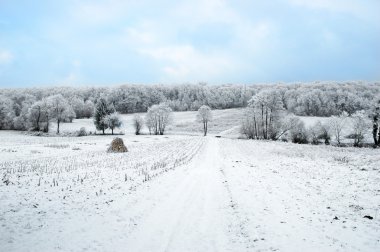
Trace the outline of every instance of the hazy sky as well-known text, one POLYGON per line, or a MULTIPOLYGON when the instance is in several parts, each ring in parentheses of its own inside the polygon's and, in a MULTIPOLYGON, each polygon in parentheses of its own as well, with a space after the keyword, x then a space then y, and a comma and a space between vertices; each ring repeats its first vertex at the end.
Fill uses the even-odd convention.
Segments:
POLYGON ((180 83, 187 82, 230 83, 245 83, 289 81, 338 80, 380 80, 380 0, 274 0, 270 1, 254 0, 184 0, 180 1, 158 0, 135 0, 81 1, 77 0, 53 1, 38 0, 34 1, 0 0, 0 87, 56 85, 144 83, 180 83))

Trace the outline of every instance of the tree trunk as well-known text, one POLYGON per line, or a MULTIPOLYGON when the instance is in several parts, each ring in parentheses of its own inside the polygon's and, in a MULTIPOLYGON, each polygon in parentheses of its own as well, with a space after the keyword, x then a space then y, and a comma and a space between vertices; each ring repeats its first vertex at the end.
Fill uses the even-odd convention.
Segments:
POLYGON ((207 122, 205 121, 203 122, 204 132, 204 136, 208 135, 207 134, 207 122))
POLYGON ((39 132, 40 128, 39 124, 41 111, 39 107, 38 111, 37 124, 37 129, 39 132))
POLYGON ((268 139, 268 110, 266 107, 265 125, 265 137, 263 138, 268 139))
POLYGON ((57 134, 59 134, 60 125, 60 121, 58 118, 57 120, 57 134))
POLYGON ((47 118, 46 123, 46 132, 49 132, 49 118, 47 113, 46 118, 47 118))
POLYGON ((105 134, 105 130, 103 126, 102 130, 103 132, 103 136, 105 134))
POLYGON ((262 128, 263 138, 265 134, 264 121, 264 107, 262 104, 261 109, 261 116, 262 124, 261 122, 262 126, 262 128))
POLYGON ((254 124, 255 136, 256 140, 258 136, 257 125, 256 119, 254 114, 254 124))
POLYGON ((373 134, 374 144, 377 145, 379 144, 378 139, 378 126, 376 122, 373 124, 373 134))

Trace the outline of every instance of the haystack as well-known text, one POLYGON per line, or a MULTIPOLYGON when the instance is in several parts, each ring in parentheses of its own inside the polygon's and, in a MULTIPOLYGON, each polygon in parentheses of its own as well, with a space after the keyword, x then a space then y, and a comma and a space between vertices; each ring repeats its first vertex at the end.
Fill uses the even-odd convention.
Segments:
POLYGON ((128 150, 124 143, 122 139, 117 137, 113 139, 110 146, 107 151, 107 152, 111 152, 115 153, 115 152, 119 153, 124 152, 128 152, 128 150))

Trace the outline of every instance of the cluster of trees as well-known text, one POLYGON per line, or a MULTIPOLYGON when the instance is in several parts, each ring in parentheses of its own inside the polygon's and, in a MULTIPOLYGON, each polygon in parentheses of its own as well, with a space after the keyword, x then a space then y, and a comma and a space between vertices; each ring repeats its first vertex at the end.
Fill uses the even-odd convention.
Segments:
POLYGON ((94 114, 94 123, 96 127, 96 129, 101 131, 104 135, 107 128, 111 129, 112 135, 114 134, 114 130, 115 128, 119 128, 122 124, 122 122, 119 115, 115 110, 114 106, 113 105, 108 103, 105 99, 101 98, 96 104, 94 114))
MULTIPOLYGON (((149 134, 163 135, 167 126, 172 122, 172 110, 168 104, 164 103, 160 103, 149 108, 144 120, 139 114, 135 114, 133 119, 133 123, 135 130, 135 134, 139 135, 144 124, 144 122, 149 131, 149 134)), ((212 119, 212 115, 211 108, 206 105, 202 105, 198 110, 198 112, 196 116, 196 120, 201 123, 202 123, 204 136, 206 136, 208 129, 208 124, 212 119)))
MULTIPOLYGON (((114 112, 125 113, 145 112, 154 105, 165 104, 173 111, 198 110, 202 105, 206 105, 213 109, 218 109, 246 107, 251 97, 265 92, 275 99, 275 104, 266 105, 251 101, 249 108, 256 107, 254 111, 255 117, 249 120, 260 120, 260 124, 247 120, 246 124, 256 125, 256 129, 253 133, 254 137, 259 137, 262 133, 264 138, 271 138, 272 131, 279 118, 284 111, 295 115, 314 116, 337 116, 345 112, 350 116, 361 110, 367 111, 371 109, 373 102, 376 98, 376 94, 380 94, 380 82, 368 82, 354 81, 352 82, 325 82, 282 84, 248 85, 226 85, 210 86, 205 84, 163 85, 125 85, 114 87, 63 87, 41 88, 7 89, 0 89, 0 129, 30 130, 28 129, 46 131, 49 127, 49 121, 54 120, 61 122, 69 122, 76 118, 89 118, 94 115, 95 105, 102 99, 113 106, 114 112), (62 113, 51 108, 50 97, 61 95, 65 109, 62 113)), ((155 132, 155 125, 150 128, 155 132)))
POLYGON ((365 137, 370 132, 371 119, 373 124, 373 136, 375 145, 379 145, 379 137, 380 131, 378 125, 380 97, 374 97, 367 105, 366 109, 359 110, 348 112, 344 110, 339 114, 331 117, 324 123, 319 122, 307 129, 301 119, 291 112, 291 110, 286 108, 286 104, 281 95, 281 90, 275 89, 265 89, 256 94, 249 100, 241 126, 241 133, 250 139, 261 139, 282 140, 291 141, 295 143, 309 143, 318 144, 321 140, 326 144, 330 144, 331 135, 340 147, 343 138, 353 139, 354 146, 361 146, 365 137), (344 132, 349 132, 349 134, 344 135, 344 132))
POLYGON ((7 97, 0 96, 0 129, 32 130, 39 131, 48 132, 50 121, 54 120, 57 124, 57 133, 59 133, 61 122, 71 122, 76 116, 75 112, 65 98, 61 95, 52 95, 37 101, 33 97, 26 94, 16 103, 7 97))
POLYGON ((157 105, 154 105, 148 109, 146 116, 145 122, 150 134, 161 135, 163 135, 168 124, 171 123, 172 119, 172 110, 168 105, 164 103, 161 103, 157 105))

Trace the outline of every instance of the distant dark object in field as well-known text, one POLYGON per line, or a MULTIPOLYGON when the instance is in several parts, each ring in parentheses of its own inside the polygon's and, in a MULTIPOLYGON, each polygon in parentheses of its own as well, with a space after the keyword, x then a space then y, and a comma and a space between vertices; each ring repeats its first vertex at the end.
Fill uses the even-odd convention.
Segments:
POLYGON ((220 135, 218 135, 214 137, 218 138, 222 138, 221 137, 220 135))
POLYGON ((366 218, 372 220, 374 218, 371 216, 367 215, 362 218, 366 218))
POLYGON ((110 147, 108 148, 107 152, 117 153, 128 152, 128 150, 126 146, 124 144, 123 140, 120 138, 114 138, 111 143, 110 147))
POLYGON ((336 216, 332 219, 334 220, 338 220, 340 219, 336 216))
POLYGON ((77 135, 78 137, 87 136, 88 134, 85 128, 86 127, 81 127, 79 131, 78 130, 77 135))

